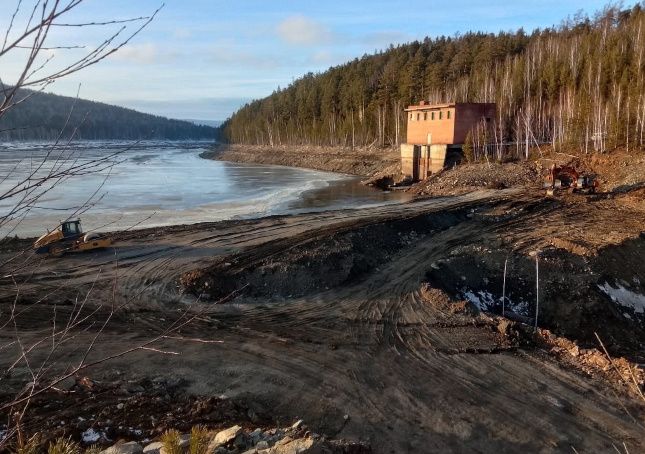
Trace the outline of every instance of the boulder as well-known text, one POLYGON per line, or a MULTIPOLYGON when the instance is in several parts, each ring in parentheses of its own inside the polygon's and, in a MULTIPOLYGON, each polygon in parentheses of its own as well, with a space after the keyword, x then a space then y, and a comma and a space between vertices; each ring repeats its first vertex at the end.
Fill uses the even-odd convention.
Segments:
POLYGON ((147 445, 143 448, 143 453, 146 454, 160 454, 163 447, 163 443, 161 442, 154 442, 147 445))
POLYGON ((317 454, 322 453, 321 447, 311 438, 307 438, 291 439, 286 437, 273 447, 266 452, 270 454, 317 454))
POLYGON ((136 442, 126 442, 128 443, 117 444, 103 451, 99 454, 143 454, 143 448, 136 442))
POLYGON ((208 448, 208 452, 214 452, 217 448, 230 442, 236 438, 241 432, 242 434, 242 429, 238 424, 227 429, 221 431, 216 434, 211 441, 208 448))

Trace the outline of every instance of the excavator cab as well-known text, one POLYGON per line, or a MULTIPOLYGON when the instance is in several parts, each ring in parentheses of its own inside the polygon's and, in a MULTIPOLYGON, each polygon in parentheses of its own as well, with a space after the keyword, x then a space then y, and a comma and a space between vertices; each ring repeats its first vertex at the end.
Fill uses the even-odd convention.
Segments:
POLYGON ((77 238, 83 234, 81 224, 79 219, 74 221, 66 221, 61 224, 61 230, 65 239, 73 239, 77 238))

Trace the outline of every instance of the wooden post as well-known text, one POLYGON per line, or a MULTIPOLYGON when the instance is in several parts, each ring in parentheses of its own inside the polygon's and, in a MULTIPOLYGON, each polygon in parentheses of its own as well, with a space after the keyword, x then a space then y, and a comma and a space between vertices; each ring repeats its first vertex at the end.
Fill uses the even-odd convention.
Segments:
POLYGON ((504 318, 505 314, 505 294, 506 278, 507 268, 508 256, 505 261, 504 268, 503 283, 503 287, 502 306, 502 315, 504 318))
POLYGON ((539 256, 539 252, 537 252, 536 255, 535 259, 536 263, 536 301, 534 329, 537 331, 538 324, 539 306, 539 259, 538 261, 539 256))

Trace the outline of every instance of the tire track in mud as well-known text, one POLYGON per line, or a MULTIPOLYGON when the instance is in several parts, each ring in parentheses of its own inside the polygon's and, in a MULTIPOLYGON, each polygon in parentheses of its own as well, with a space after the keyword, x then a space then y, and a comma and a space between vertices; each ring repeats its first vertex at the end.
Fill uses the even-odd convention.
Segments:
MULTIPOLYGON (((364 354, 368 361, 378 363, 380 356, 393 353, 389 360, 400 357, 405 366, 397 369, 396 380, 389 385, 385 374, 381 381, 372 378, 359 368, 348 374, 353 384, 350 388, 355 399, 366 405, 363 409, 369 414, 367 426, 382 428, 384 422, 395 420, 406 421, 422 420, 429 413, 437 413, 436 409, 419 403, 419 396, 409 390, 398 390, 399 406, 379 395, 381 391, 407 384, 418 384, 420 375, 424 377, 424 388, 446 389, 446 370, 450 370, 450 391, 459 396, 478 396, 470 400, 465 397, 455 405, 446 403, 440 407, 448 415, 455 408, 463 409, 453 416, 467 421, 459 437, 479 426, 492 427, 504 420, 503 435, 521 447, 535 442, 533 436, 564 449, 566 443, 610 446, 606 437, 619 435, 631 442, 639 442, 632 431, 597 430, 605 424, 620 426, 625 424, 625 417, 614 411, 602 416, 607 422, 599 422, 596 401, 574 408, 568 403, 571 395, 584 402, 579 387, 567 386, 568 374, 548 374, 542 378, 558 389, 546 395, 544 387, 537 382, 534 398, 528 398, 522 384, 534 382, 539 373, 519 369, 515 355, 497 354, 498 364, 491 369, 491 355, 453 354, 447 356, 436 346, 443 344, 449 348, 455 334, 450 329, 463 325, 448 326, 445 331, 432 325, 433 312, 418 299, 415 291, 409 293, 411 287, 415 287, 434 257, 433 250, 444 253, 452 246, 468 240, 467 234, 473 235, 477 233, 457 229, 449 234, 436 234, 434 241, 444 236, 442 245, 407 252, 402 261, 396 261, 353 289, 346 289, 334 295, 342 303, 334 311, 332 305, 323 305, 318 300, 315 307, 308 310, 298 309, 298 320, 305 323, 309 312, 318 313, 322 306, 330 317, 353 306, 359 309, 350 316, 352 337, 357 342, 372 337, 371 348, 364 354), (564 406, 569 415, 558 415, 546 423, 527 417, 531 411, 535 414, 548 414, 564 406), (479 424, 470 424, 476 417, 476 407, 487 408, 479 424), (560 423, 573 426, 566 435, 560 434, 560 423), (527 433, 527 425, 531 425, 532 436, 527 433), (404 263, 414 263, 405 269, 404 263), (496 376, 492 381, 489 374, 496 376)), ((388 431, 387 439, 401 439, 396 430, 388 431)), ((433 448, 447 450, 455 446, 436 443, 433 448)), ((396 450, 416 448, 405 444, 396 444, 396 450)), ((289 327, 296 338, 299 325, 289 327)), ((404 438, 415 437, 408 427, 404 438)), ((445 420, 443 430, 450 432, 445 420)), ((315 381, 309 385, 316 390, 315 381)), ((290 325, 282 323, 282 330, 290 325)), ((320 363, 321 370, 327 363, 320 363)), ((270 317, 264 321, 271 323, 270 317)))
MULTIPOLYGON (((613 403, 581 378, 540 355, 501 348, 468 350, 469 345, 495 346, 496 339, 469 318, 447 313, 424 298, 418 291, 431 264, 455 248, 516 219, 487 224, 470 219, 423 236, 363 276, 341 287, 321 290, 297 298, 267 298, 263 304, 230 304, 212 307, 208 314, 215 327, 199 326, 187 328, 184 335, 224 341, 224 345, 185 345, 167 339, 161 346, 183 351, 176 369, 170 370, 166 360, 149 359, 143 354, 111 366, 127 370, 131 362, 145 365, 149 374, 176 374, 190 381, 196 390, 251 398, 265 409, 291 417, 302 417, 315 429, 332 435, 369 440, 379 452, 570 452, 573 445, 580 452, 609 452, 613 443, 627 442, 632 453, 644 448, 640 430, 613 403)), ((141 296, 141 305, 152 299, 171 300, 176 297, 174 283, 182 272, 212 264, 213 256, 237 254, 243 259, 235 266, 250 267, 299 245, 312 244, 334 234, 340 234, 375 224, 429 215, 448 209, 464 209, 505 199, 504 193, 491 192, 461 197, 365 210, 304 215, 227 225, 214 235, 215 227, 158 237, 134 236, 126 241, 118 262, 124 265, 121 283, 130 291, 139 291, 151 282, 157 286, 141 296)), ((67 283, 83 282, 99 264, 75 258, 65 268, 70 274, 67 283)), ((120 348, 123 334, 109 338, 103 347, 107 350, 120 348)), ((46 273, 56 264, 46 263, 38 273, 46 273)), ((130 331, 125 337, 136 338, 142 334, 130 331)), ((110 276, 102 283, 109 289, 110 276)), ((141 313, 142 320, 152 315, 141 313)))

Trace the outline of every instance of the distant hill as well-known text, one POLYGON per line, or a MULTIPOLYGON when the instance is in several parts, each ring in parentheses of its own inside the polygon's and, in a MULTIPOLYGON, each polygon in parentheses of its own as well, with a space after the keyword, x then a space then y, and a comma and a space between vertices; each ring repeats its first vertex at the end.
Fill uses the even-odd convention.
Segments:
MULTIPOLYGON (((175 120, 139 112, 129 109, 97 102, 45 93, 36 93, 26 101, 12 109, 0 119, 0 141, 27 140, 51 140, 57 138, 62 130, 64 138, 73 135, 79 140, 136 140, 155 139, 176 140, 199 139, 215 139, 217 131, 214 127, 196 124, 190 121, 175 120)), ((21 96, 29 92, 22 91, 21 96)))

